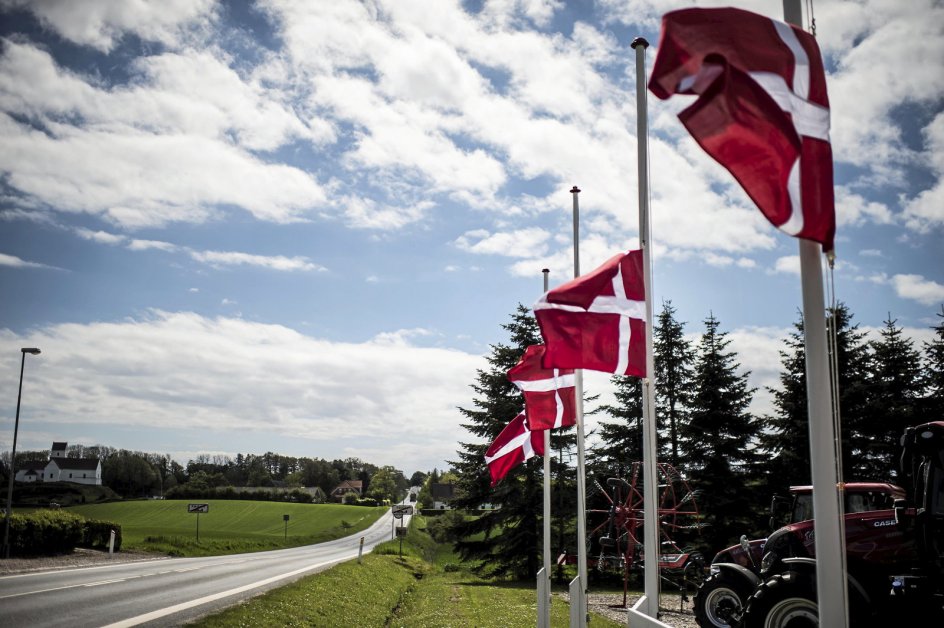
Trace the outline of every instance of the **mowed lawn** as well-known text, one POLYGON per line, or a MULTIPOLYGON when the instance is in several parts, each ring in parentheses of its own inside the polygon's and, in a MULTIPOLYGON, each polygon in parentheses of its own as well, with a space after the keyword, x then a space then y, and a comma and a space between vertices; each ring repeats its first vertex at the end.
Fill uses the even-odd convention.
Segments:
POLYGON ((383 507, 368 507, 333 504, 305 504, 240 500, 149 500, 73 506, 66 510, 88 518, 114 521, 122 526, 122 549, 136 549, 190 556, 225 554, 243 551, 257 551, 311 544, 348 536, 365 529, 375 522, 387 509, 383 507), (188 503, 209 503, 209 512, 197 515, 187 512, 188 503), (289 515, 286 538, 284 515, 289 515), (198 515, 199 519, 199 544, 196 540, 198 515))

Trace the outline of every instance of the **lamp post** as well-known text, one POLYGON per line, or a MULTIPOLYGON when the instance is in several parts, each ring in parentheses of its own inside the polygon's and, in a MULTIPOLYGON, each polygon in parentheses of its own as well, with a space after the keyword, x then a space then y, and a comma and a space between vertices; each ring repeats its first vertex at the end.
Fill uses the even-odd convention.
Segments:
POLYGON ((6 511, 4 537, 4 554, 5 558, 10 558, 10 548, 9 537, 10 521, 12 517, 12 497, 14 478, 16 471, 15 458, 19 419, 21 400, 23 379, 23 375, 25 364, 25 355, 28 353, 36 356, 42 352, 37 348, 21 348, 21 368, 17 404, 16 409, 14 434, 10 462, 6 511))

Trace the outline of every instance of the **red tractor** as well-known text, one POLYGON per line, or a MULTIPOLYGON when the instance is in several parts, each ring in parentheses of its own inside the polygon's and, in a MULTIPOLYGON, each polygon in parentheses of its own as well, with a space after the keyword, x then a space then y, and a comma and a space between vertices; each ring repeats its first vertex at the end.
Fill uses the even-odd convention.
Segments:
MULTIPOLYGON (((709 575, 697 592, 694 599, 694 612, 697 622, 701 628, 734 626, 748 598, 761 582, 762 560, 771 561, 775 555, 813 557, 812 486, 799 486, 790 488, 792 500, 775 497, 771 506, 771 527, 786 514, 784 507, 789 507, 788 523, 765 539, 748 540, 742 535, 741 543, 718 552, 711 563, 709 575), (788 551, 770 549, 788 546, 788 551)), ((894 521, 894 503, 906 496, 904 489, 887 483, 847 483, 845 487, 845 520, 849 555, 864 563, 888 560, 884 552, 874 552, 869 549, 879 536, 888 536, 889 523, 894 521)))
MULTIPOLYGON (((908 626, 944 626, 944 420, 906 429, 901 441, 903 447, 901 476, 910 486, 907 495, 895 501, 893 509, 857 514, 855 521, 845 518, 849 622, 852 628, 895 625, 908 626)), ((744 628, 798 628, 819 626, 816 597, 816 563, 812 553, 813 528, 811 523, 798 529, 782 528, 768 538, 762 560, 759 583, 746 603, 743 614, 738 618, 744 628)))

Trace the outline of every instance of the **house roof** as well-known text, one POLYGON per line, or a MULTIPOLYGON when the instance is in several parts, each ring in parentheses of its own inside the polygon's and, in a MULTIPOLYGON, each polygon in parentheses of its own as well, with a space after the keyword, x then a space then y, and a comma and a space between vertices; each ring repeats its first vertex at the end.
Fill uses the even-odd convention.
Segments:
POLYGON ((91 470, 96 470, 101 462, 97 459, 93 458, 55 458, 50 459, 49 463, 54 464, 60 468, 60 470, 82 470, 86 471, 91 470))
POLYGON ((19 471, 36 471, 43 470, 49 461, 37 461, 29 461, 21 465, 19 471))
POLYGON ((68 442, 53 442, 52 446, 52 450, 56 451, 57 450, 65 450, 67 447, 68 442))
POLYGON ((334 490, 334 492, 345 489, 350 489, 360 491, 362 491, 363 482, 360 480, 345 480, 340 483, 334 490))

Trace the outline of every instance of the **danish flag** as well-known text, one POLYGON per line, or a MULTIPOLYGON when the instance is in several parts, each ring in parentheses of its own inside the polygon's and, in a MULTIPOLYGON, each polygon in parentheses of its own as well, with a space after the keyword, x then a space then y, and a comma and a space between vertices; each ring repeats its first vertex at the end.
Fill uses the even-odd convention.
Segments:
POLYGON ((585 369, 645 377, 645 334, 646 302, 644 285, 642 251, 633 250, 615 256, 591 273, 581 276, 546 293, 533 307, 546 347, 543 362, 544 368, 585 369))
POLYGON ((527 425, 525 413, 523 410, 506 426, 486 451, 485 460, 491 474, 491 486, 495 486, 498 482, 506 476, 511 469, 536 455, 544 455, 544 449, 543 436, 541 431, 530 431, 527 425))
POLYGON ((700 146, 731 173, 769 221, 787 234, 821 243, 826 252, 833 250, 835 217, 831 144, 829 139, 830 115, 823 61, 815 38, 801 29, 751 12, 731 8, 709 9, 692 8, 664 14, 660 42, 648 89, 663 100, 675 94, 698 94, 698 99, 678 116, 700 146))
POLYGON ((576 424, 575 397, 575 377, 572 369, 547 369, 542 366, 542 360, 546 349, 544 345, 533 345, 528 347, 519 361, 508 373, 508 379, 522 391, 525 400, 527 423, 530 430, 542 430, 558 428, 576 424))

